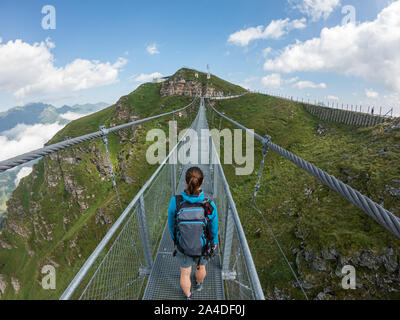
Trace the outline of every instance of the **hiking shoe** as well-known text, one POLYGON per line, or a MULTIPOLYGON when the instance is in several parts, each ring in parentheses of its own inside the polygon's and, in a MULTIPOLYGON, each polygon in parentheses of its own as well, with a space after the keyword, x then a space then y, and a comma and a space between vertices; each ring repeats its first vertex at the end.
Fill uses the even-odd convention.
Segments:
POLYGON ((203 288, 203 283, 202 281, 199 285, 196 281, 196 283, 194 287, 196 291, 201 291, 203 288))
POLYGON ((185 298, 185 300, 191 300, 192 296, 192 292, 191 294, 188 298, 182 289, 181 290, 181 291, 185 298))

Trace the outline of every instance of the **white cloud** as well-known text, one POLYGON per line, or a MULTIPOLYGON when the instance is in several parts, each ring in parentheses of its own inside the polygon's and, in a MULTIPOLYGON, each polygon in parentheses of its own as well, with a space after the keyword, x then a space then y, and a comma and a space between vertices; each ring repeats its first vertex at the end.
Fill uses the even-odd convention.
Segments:
POLYGON ((163 76, 161 73, 157 72, 149 74, 143 74, 143 73, 138 76, 134 79, 137 82, 149 82, 153 80, 155 78, 159 78, 163 76))
POLYGON ((251 27, 247 29, 238 31, 230 35, 227 42, 240 46, 247 46, 251 41, 259 39, 279 39, 283 36, 287 34, 294 29, 302 29, 306 27, 306 19, 304 18, 297 20, 290 21, 290 18, 274 20, 266 27, 261 25, 256 27, 251 27))
POLYGON ((45 42, 30 44, 20 40, 10 41, 0 45, 0 91, 13 93, 16 98, 22 99, 28 96, 40 95, 48 93, 61 92, 72 92, 107 85, 117 81, 120 69, 128 62, 125 58, 119 58, 113 65, 109 62, 103 63, 99 61, 95 60, 76 59, 70 63, 62 67, 56 67, 54 64, 55 59, 51 51, 56 45, 47 38, 45 42))
POLYGON ((293 86, 300 89, 311 88, 325 88, 327 87, 325 83, 323 83, 317 84, 311 81, 299 81, 293 86))
POLYGON ((160 53, 157 47, 157 44, 155 43, 146 47, 147 52, 151 55, 159 54, 160 53))
POLYGON ((66 120, 73 121, 81 118, 86 116, 90 114, 91 113, 85 114, 84 114, 68 111, 70 112, 65 113, 60 115, 60 117, 66 120))
POLYGON ((351 24, 329 28, 324 28, 321 32, 320 37, 302 42, 298 41, 294 44, 287 46, 277 58, 267 60, 263 68, 268 71, 290 73, 300 71, 311 71, 334 72, 361 78, 384 86, 390 90, 400 92, 400 46, 400 1, 398 0, 383 9, 374 21, 361 23, 357 25, 351 24))
POLYGON ((281 75, 276 73, 265 76, 261 80, 262 84, 266 87, 273 88, 278 88, 281 86, 282 80, 281 75))
POLYGON ((372 98, 374 99, 379 97, 379 93, 375 91, 372 89, 367 89, 366 88, 365 93, 368 98, 372 98))
POLYGON ((14 181, 16 187, 17 187, 22 179, 31 174, 33 170, 32 167, 23 167, 17 174, 16 179, 14 181))
POLYGON ((263 56, 263 57, 267 57, 272 51, 272 48, 270 47, 265 48, 262 52, 263 56))
POLYGON ((334 100, 338 101, 339 99, 339 97, 331 95, 329 95, 325 98, 329 100, 334 100))
MULTIPOLYGON (((387 94, 383 96, 383 99, 380 99, 380 103, 384 105, 393 107, 394 110, 393 113, 394 116, 400 117, 400 109, 399 105, 400 97, 400 93, 390 93, 392 94, 387 94)), ((389 109, 389 107, 386 107, 385 110, 389 109)))
POLYGON ((291 84, 299 80, 299 77, 295 77, 285 80, 286 83, 291 84))
POLYGON ((45 41, 48 48, 50 49, 54 49, 56 47, 55 43, 52 42, 49 36, 45 41))
POLYGON ((312 21, 316 21, 322 19, 320 18, 326 19, 330 16, 333 11, 340 5, 340 0, 289 0, 289 3, 292 4, 292 8, 297 9, 302 13, 308 15, 312 21))
POLYGON ((0 147, 2 151, 0 154, 0 161, 8 159, 43 147, 45 143, 51 139, 56 133, 64 127, 58 123, 52 124, 38 124, 32 125, 18 124, 17 126, 10 130, 3 132, 0 138, 0 147))

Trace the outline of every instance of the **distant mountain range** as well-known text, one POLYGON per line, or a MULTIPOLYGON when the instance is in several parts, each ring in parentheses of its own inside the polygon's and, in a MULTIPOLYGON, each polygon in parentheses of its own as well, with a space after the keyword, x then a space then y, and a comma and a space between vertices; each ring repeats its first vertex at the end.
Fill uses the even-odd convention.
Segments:
MULTIPOLYGON (((5 112, 0 113, 0 135, 4 135, 4 132, 12 129, 19 124, 31 125, 42 124, 50 124, 58 122, 63 125, 84 115, 94 113, 103 109, 109 106, 107 103, 100 102, 95 104, 86 104, 70 106, 65 105, 64 107, 57 108, 52 105, 41 103, 31 103, 24 106, 12 108, 5 112)), ((16 180, 18 173, 22 167, 22 166, 16 170, 10 170, 0 174, 0 231, 2 224, 7 209, 6 203, 15 189, 16 187, 16 180)), ((5 147, 0 144, 0 148, 5 147)))
POLYGON ((74 119, 68 118, 68 114, 80 114, 84 115, 96 112, 108 106, 106 103, 101 102, 94 104, 86 104, 70 106, 65 105, 65 106, 58 108, 54 107, 53 105, 41 103, 31 103, 24 106, 20 106, 12 108, 5 112, 0 112, 0 132, 9 130, 22 123, 27 125, 42 124, 48 124, 58 122, 61 124, 65 124, 74 119))

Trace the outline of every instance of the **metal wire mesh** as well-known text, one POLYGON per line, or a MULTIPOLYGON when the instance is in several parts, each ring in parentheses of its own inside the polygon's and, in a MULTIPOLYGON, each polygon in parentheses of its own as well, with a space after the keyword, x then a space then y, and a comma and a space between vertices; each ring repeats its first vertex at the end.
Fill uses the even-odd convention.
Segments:
POLYGON ((168 212, 168 207, 171 196, 171 165, 165 165, 150 187, 146 192, 144 196, 145 204, 146 219, 152 254, 156 251, 159 240, 161 237, 163 228, 166 221, 166 212, 168 212))
POLYGON ((238 235, 238 228, 240 227, 237 222, 234 221, 232 208, 229 202, 230 200, 227 193, 228 189, 222 176, 221 170, 215 170, 215 174, 217 174, 217 196, 214 200, 218 208, 219 215, 220 241, 220 245, 223 249, 222 251, 223 269, 225 280, 225 295, 227 300, 251 300, 255 299, 254 290, 245 258, 243 252, 244 249, 238 235))
POLYGON ((226 296, 228 300, 254 300, 254 291, 251 285, 248 272, 246 263, 243 256, 243 252, 237 232, 236 225, 233 233, 232 246, 229 265, 229 270, 235 278, 231 280, 225 280, 226 290, 226 296))
POLYGON ((141 240, 138 229, 138 223, 136 217, 140 208, 136 207, 112 245, 85 289, 80 297, 83 300, 127 300, 138 299, 143 286, 144 276, 140 271, 144 264, 144 259, 141 240))
MULTIPOLYGON (((242 226, 226 179, 218 156, 213 156, 213 172, 214 201, 218 209, 219 223, 220 241, 223 279, 224 277, 225 297, 228 300, 244 300, 263 299, 263 294, 255 268, 245 239, 242 226), (241 230, 242 237, 239 236, 239 230, 241 230)), ((219 121, 215 121, 213 117, 213 112, 209 116, 211 127, 215 127, 219 121)), ((211 151, 216 154, 215 144, 211 151)))

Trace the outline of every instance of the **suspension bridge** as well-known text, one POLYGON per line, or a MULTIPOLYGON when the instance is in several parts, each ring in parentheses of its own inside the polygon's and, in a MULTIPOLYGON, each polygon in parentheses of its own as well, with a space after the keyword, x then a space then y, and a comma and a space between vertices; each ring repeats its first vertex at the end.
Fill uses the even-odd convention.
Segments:
MULTIPOLYGON (((243 227, 212 137, 206 137, 200 134, 201 130, 209 128, 206 113, 207 107, 213 127, 216 117, 225 120, 249 134, 262 144, 263 157, 259 168, 257 181, 249 210, 258 212, 264 220, 263 214, 255 202, 259 188, 266 157, 270 149, 276 152, 310 174, 354 204, 394 235, 400 239, 400 219, 394 214, 331 175, 272 142, 269 136, 262 137, 216 110, 207 99, 196 97, 191 104, 178 110, 111 128, 102 127, 100 131, 80 137, 68 140, 0 162, 0 172, 4 171, 30 161, 89 140, 102 137, 108 155, 107 142, 107 134, 162 117, 170 116, 185 110, 196 115, 190 128, 197 133, 197 142, 186 133, 125 209, 84 264, 61 296, 61 300, 76 299, 94 300, 99 299, 103 300, 110 299, 179 300, 184 298, 179 286, 179 267, 173 255, 174 250, 167 226, 167 210, 171 196, 180 193, 184 188, 184 174, 188 167, 195 165, 200 167, 205 175, 205 183, 203 189, 207 197, 212 197, 218 209, 220 237, 217 255, 208 265, 204 289, 193 294, 193 299, 220 300, 263 300, 264 296, 243 227), (184 164, 176 161, 183 146, 188 141, 198 147, 197 160, 184 164), (209 159, 205 165, 203 159, 209 159)), ((308 297, 278 242, 274 236, 276 242, 306 298, 308 297)), ((118 196, 118 190, 115 182, 112 165, 110 161, 111 177, 118 196)))

